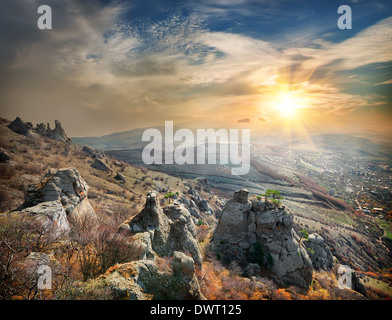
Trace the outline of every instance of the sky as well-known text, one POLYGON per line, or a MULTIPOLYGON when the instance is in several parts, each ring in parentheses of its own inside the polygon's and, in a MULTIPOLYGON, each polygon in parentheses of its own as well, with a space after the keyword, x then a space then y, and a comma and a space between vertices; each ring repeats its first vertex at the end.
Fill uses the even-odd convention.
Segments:
POLYGON ((165 119, 184 127, 249 128, 254 132, 269 133, 277 131, 312 133, 347 133, 390 138, 392 131, 392 5, 390 0, 199 0, 195 1, 153 0, 117 1, 81 0, 3 0, 0 15, 0 117, 12 120, 18 116, 33 123, 54 123, 55 118, 60 120, 68 136, 97 136, 144 127, 163 126, 165 119), (36 9, 44 4, 52 8, 52 30, 40 30, 36 24, 40 16, 36 9), (352 13, 352 29, 339 30, 337 22, 340 16, 338 9, 342 4, 350 6, 352 13))

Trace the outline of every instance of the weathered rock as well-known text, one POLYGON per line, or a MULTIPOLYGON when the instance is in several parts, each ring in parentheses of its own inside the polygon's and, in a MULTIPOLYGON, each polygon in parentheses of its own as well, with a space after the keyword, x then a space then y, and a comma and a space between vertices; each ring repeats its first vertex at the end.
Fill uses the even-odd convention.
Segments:
POLYGON ((237 202, 246 202, 248 201, 248 197, 249 191, 246 189, 241 189, 241 190, 234 192, 234 195, 233 200, 237 202))
POLYGON ((201 269, 202 263, 202 256, 196 240, 196 229, 191 216, 188 210, 182 206, 173 205, 164 208, 164 214, 170 219, 171 223, 170 228, 170 232, 169 236, 167 240, 167 245, 170 247, 172 251, 177 251, 186 252, 190 253, 196 265, 201 269))
POLYGON ((241 265, 245 267, 249 262, 256 262, 268 266, 275 274, 282 281, 302 287, 307 288, 311 282, 313 270, 311 261, 304 246, 292 228, 293 216, 288 210, 281 207, 270 210, 262 201, 254 199, 248 201, 248 194, 246 190, 240 190, 234 194, 234 198, 227 202, 219 220, 213 236, 213 245, 216 251, 224 255, 223 259, 236 260, 241 265))
POLYGON ((311 249, 309 256, 312 262, 313 268, 317 270, 330 270, 333 266, 333 256, 330 248, 326 244, 323 238, 315 233, 308 236, 308 241, 303 242, 307 249, 311 249))
POLYGON ((41 221, 45 226, 49 227, 53 226, 63 231, 68 231, 70 228, 66 213, 63 207, 59 201, 47 201, 36 205, 32 207, 26 208, 20 212, 25 213, 32 215, 37 216, 37 219, 41 221))
POLYGON ((202 258, 196 239, 196 230, 189 211, 185 207, 178 205, 167 206, 163 211, 159 203, 157 194, 153 192, 148 194, 145 207, 140 213, 132 218, 127 222, 131 234, 136 235, 140 233, 148 233, 138 238, 146 249, 146 257, 151 256, 151 250, 147 249, 151 246, 152 250, 159 256, 170 256, 175 251, 189 252, 198 267, 201 267, 202 258))
POLYGON ((140 260, 115 266, 97 279, 90 281, 89 287, 93 290, 101 289, 103 287, 109 287, 113 295, 113 299, 144 300, 148 299, 161 300, 196 300, 205 299, 201 292, 195 273, 194 264, 191 258, 180 252, 174 252, 171 262, 171 266, 172 272, 163 272, 159 271, 157 265, 152 260, 140 260))
POLYGON ((367 297, 367 293, 366 289, 361 281, 357 276, 355 272, 353 272, 351 273, 352 281, 352 289, 357 292, 361 294, 365 297, 367 297))
POLYGON ((50 176, 53 171, 47 173, 47 180, 37 185, 29 185, 25 195, 25 200, 20 209, 27 213, 44 216, 48 218, 58 228, 65 230, 69 229, 69 219, 75 220, 85 218, 96 219, 96 215, 87 198, 88 188, 87 184, 76 169, 61 169, 50 176))
POLYGON ((187 207, 191 206, 190 205, 190 200, 183 196, 180 198, 180 199, 183 204, 187 207))
POLYGON ((8 125, 8 129, 9 128, 16 133, 21 134, 27 136, 29 135, 31 130, 30 126, 25 123, 20 117, 18 117, 8 125))
MULTIPOLYGON (((105 155, 102 151, 98 150, 96 150, 93 148, 89 146, 85 145, 86 146, 83 146, 82 150, 88 154, 88 156, 92 157, 93 158, 102 159, 106 156, 105 155)), ((117 161, 115 161, 114 164, 117 165, 116 163, 120 163, 117 161)), ((121 166, 121 162, 120 165, 118 166, 121 166)))
POLYGON ((115 179, 125 182, 126 181, 126 177, 120 172, 118 172, 115 177, 115 179))
POLYGON ((201 211, 206 213, 207 214, 214 214, 214 213, 213 209, 212 209, 207 201, 208 200, 202 199, 201 199, 199 203, 199 208, 201 211))
POLYGON ((92 167, 99 170, 104 171, 111 171, 111 168, 101 159, 96 158, 92 165, 90 166, 92 167))
POLYGON ((65 142, 69 140, 69 139, 66 134, 64 129, 63 129, 60 121, 59 120, 55 120, 55 127, 52 131, 52 128, 51 130, 48 122, 47 127, 44 133, 44 135, 50 138, 58 141, 65 142))
POLYGON ((202 218, 198 210, 194 207, 190 207, 189 209, 189 213, 194 217, 198 219, 201 219, 202 218))

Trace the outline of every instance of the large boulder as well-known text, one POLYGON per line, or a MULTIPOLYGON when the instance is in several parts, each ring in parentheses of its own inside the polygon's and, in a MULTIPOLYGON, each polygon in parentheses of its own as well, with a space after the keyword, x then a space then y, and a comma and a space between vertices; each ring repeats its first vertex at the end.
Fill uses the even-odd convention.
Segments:
POLYGON ((159 256, 171 256, 174 251, 189 252, 195 262, 196 266, 201 267, 202 261, 201 253, 196 240, 196 230, 191 215, 187 209, 181 205, 171 205, 162 209, 159 203, 157 194, 152 192, 147 195, 145 207, 140 213, 133 217, 122 225, 120 229, 127 230, 140 241, 145 250, 146 256, 145 258, 150 257, 155 254, 159 256))
POLYGON ((213 249, 225 260, 236 260, 241 266, 245 267, 250 263, 257 263, 270 269, 280 281, 306 288, 311 284, 313 270, 312 264, 306 249, 292 227, 293 221, 293 216, 291 212, 282 206, 273 205, 265 201, 255 199, 249 200, 247 190, 236 191, 233 198, 227 202, 219 220, 213 236, 213 249))
POLYGON ((20 209, 22 212, 37 216, 41 219, 47 219, 47 221, 53 223, 55 227, 65 230, 69 230, 69 220, 78 220, 86 218, 91 219, 97 219, 96 215, 87 197, 88 193, 88 186, 87 184, 76 169, 60 169, 54 173, 49 171, 46 180, 38 184, 29 185, 25 195, 25 200, 20 209))

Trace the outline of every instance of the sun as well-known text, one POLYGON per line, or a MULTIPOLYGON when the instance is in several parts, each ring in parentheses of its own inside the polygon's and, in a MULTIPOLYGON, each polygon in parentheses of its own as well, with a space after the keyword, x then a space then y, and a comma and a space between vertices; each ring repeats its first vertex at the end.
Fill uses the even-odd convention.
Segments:
POLYGON ((299 94, 298 94, 294 91, 286 91, 284 92, 278 92, 276 96, 276 98, 273 104, 275 108, 279 111, 281 117, 291 119, 296 117, 297 115, 297 110, 301 108, 304 108, 303 99, 302 100, 299 94))

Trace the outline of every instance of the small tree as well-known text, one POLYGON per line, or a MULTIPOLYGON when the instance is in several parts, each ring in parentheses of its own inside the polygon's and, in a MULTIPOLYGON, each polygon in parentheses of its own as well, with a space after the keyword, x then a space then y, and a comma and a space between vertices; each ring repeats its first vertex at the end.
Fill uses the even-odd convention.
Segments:
POLYGON ((272 198, 272 203, 277 204, 275 205, 279 205, 282 203, 277 199, 284 199, 283 197, 278 190, 267 189, 266 193, 265 194, 261 194, 261 196, 264 196, 268 198, 272 198))
POLYGON ((164 198, 167 199, 169 199, 169 205, 170 203, 170 199, 174 197, 175 194, 171 192, 170 192, 166 194, 165 194, 164 198))

